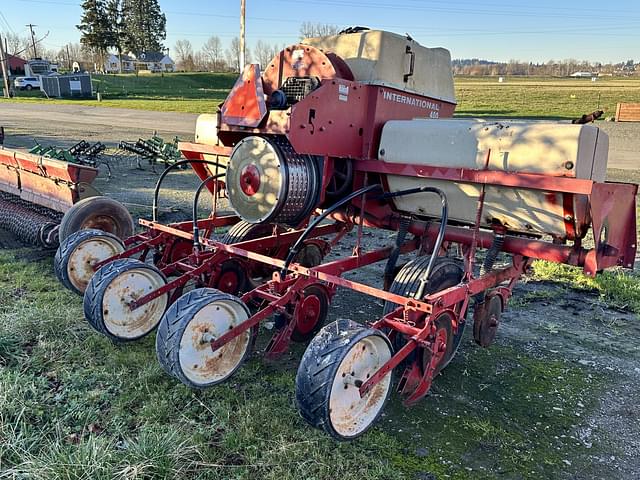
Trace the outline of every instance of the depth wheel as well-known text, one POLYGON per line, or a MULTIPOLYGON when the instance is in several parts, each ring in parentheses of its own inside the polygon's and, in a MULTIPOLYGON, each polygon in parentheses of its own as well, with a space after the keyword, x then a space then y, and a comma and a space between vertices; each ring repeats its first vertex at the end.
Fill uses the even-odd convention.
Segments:
MULTIPOLYGON (((425 296, 459 284, 462 279, 464 272, 462 267, 458 261, 445 257, 438 257, 435 262, 425 289, 425 296)), ((397 274, 390 288, 390 293, 406 296, 413 295, 417 292, 422 274, 426 271, 431 256, 426 255, 412 260, 402 267, 397 274)), ((436 373, 445 368, 452 360, 461 342, 466 324, 464 321, 459 325, 456 333, 452 335, 452 318, 448 315, 438 319, 442 324, 448 322, 448 327, 440 325, 448 331, 447 350, 439 366, 436 373)), ((402 334, 396 334, 394 338, 394 346, 397 352, 407 342, 402 334)), ((387 315, 399 306, 395 303, 386 301, 384 306, 383 315, 387 315)), ((413 360, 415 354, 411 353, 404 361, 409 362, 413 360)), ((436 329, 440 328, 436 323, 436 329)))
POLYGON ((308 346, 302 358, 296 377, 296 403, 303 418, 314 427, 321 428, 338 440, 348 440, 356 438, 366 432, 376 421, 383 409, 389 394, 391 385, 391 373, 387 374, 368 394, 361 398, 358 387, 392 357, 392 347, 387 337, 379 330, 369 329, 349 320, 339 320, 324 327, 308 346))
POLYGON ((124 239, 131 236, 134 230, 134 222, 128 210, 119 202, 108 197, 102 196, 95 196, 83 199, 72 206, 64 215, 61 221, 59 231, 59 238, 61 242, 75 232, 84 229, 96 229, 105 231, 113 234, 119 238, 124 239))
POLYGON ((227 293, 233 295, 238 295, 247 291, 250 286, 249 274, 244 263, 233 259, 223 261, 218 274, 214 277, 210 283, 210 286, 224 293, 227 293))
POLYGON ((130 303, 166 285, 166 279, 160 270, 153 266, 134 259, 120 259, 107 264, 98 270, 91 279, 85 292, 83 304, 85 317, 92 327, 114 341, 132 341, 143 337, 149 333, 158 325, 169 302, 169 291, 133 310, 129 307, 130 303))
POLYGON ((273 235, 272 234, 274 229, 274 224, 270 223, 262 223, 254 224, 244 221, 240 221, 231 227, 225 234, 219 242, 227 245, 256 239, 273 235))
POLYGON ((209 288, 201 288, 189 292, 182 296, 170 307, 162 318, 156 339, 156 352, 160 363, 166 372, 188 386, 194 388, 206 388, 223 382, 236 372, 250 354, 255 340, 256 327, 246 331, 214 352, 209 343, 249 318, 249 311, 246 305, 237 297, 209 288))
POLYGON ((125 248, 123 242, 116 236, 100 230, 90 229, 75 232, 61 242, 54 258, 54 270, 57 278, 66 288, 82 296, 94 274, 95 265, 123 252, 125 248))

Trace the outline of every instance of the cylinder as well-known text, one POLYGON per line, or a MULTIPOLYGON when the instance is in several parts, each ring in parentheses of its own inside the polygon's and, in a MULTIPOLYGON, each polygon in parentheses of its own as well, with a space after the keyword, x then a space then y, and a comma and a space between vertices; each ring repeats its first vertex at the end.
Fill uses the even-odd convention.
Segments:
POLYGON ((241 140, 235 147, 229 159, 226 177, 226 184, 231 205, 238 215, 244 220, 251 223, 278 223, 296 226, 311 213, 319 201, 321 180, 320 158, 296 153, 286 138, 279 136, 250 136, 241 140))

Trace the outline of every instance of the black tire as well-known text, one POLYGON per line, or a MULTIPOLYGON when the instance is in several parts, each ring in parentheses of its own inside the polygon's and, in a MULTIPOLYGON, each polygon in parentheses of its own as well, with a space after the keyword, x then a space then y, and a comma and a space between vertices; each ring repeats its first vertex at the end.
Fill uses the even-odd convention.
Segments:
MULTIPOLYGON (((462 280, 464 272, 463 268, 459 261, 446 257, 438 257, 435 262, 425 289, 425 294, 431 294, 456 285, 462 280)), ((392 293, 405 296, 415 294, 419 286, 420 278, 426 269, 431 257, 427 255, 413 259, 401 268, 394 279, 389 290, 392 293)), ((453 338, 451 351, 440 367, 440 371, 448 365, 457 351, 463 336, 466 322, 463 322, 453 338)), ((406 342, 402 335, 396 333, 393 344, 397 352, 406 342)), ((399 305, 387 301, 384 306, 383 315, 386 315, 394 310, 399 305)), ((412 361, 415 351, 406 358, 405 362, 412 361)))
POLYGON ((240 361, 231 372, 223 380, 204 384, 194 382, 183 371, 180 361, 180 349, 182 338, 187 327, 197 313, 204 307, 215 301, 222 300, 232 301, 242 305, 248 318, 250 314, 249 309, 236 297, 212 288, 199 288, 184 294, 166 310, 159 325, 156 338, 156 355, 161 366, 165 372, 191 388, 198 389, 204 389, 226 380, 238 370, 251 354, 256 337, 257 327, 251 328, 249 344, 240 361))
POLYGON ((225 234, 220 241, 222 243, 228 245, 245 241, 253 240, 259 238, 272 235, 274 225, 270 223, 265 223, 253 224, 243 220, 232 226, 225 234))
MULTIPOLYGON (((73 233, 60 243, 54 258, 54 271, 59 281, 68 289, 80 295, 84 295, 84 289, 80 288, 74 284, 70 277, 68 269, 68 264, 71 256, 78 246, 91 239, 100 238, 108 239, 120 246, 121 252, 125 250, 124 244, 119 238, 112 234, 99 230, 91 229, 87 229, 73 233)), ((102 261, 107 259, 99 259, 102 261)))
POLYGON ((355 435, 346 436, 338 432, 331 421, 330 398, 333 383, 342 362, 355 344, 367 337, 374 336, 382 338, 392 355, 392 346, 385 334, 378 330, 366 328, 355 322, 348 320, 339 320, 324 327, 308 346, 301 360, 296 377, 296 405, 303 419, 314 427, 322 429, 338 440, 350 440, 364 434, 375 422, 383 410, 391 389, 390 384, 384 396, 380 409, 366 427, 355 435))
POLYGON ((27 91, 31 91, 33 89, 32 85, 28 84, 28 86, 27 84, 25 88, 27 91))
POLYGON ((123 240, 132 235, 134 230, 134 224, 133 219, 127 209, 119 202, 108 197, 102 196, 96 196, 84 199, 73 205, 64 215, 60 224, 59 235, 60 243, 68 237, 68 236, 77 231, 90 228, 106 231, 113 234, 123 240))
MULTIPOLYGON (((105 322, 103 307, 104 296, 109 285, 119 276, 133 269, 146 269, 156 274, 166 283, 166 278, 159 269, 154 266, 135 259, 126 258, 117 260, 105 265, 96 272, 89 283, 84 295, 83 304, 83 309, 85 318, 92 327, 97 331, 115 342, 125 342, 134 341, 144 337, 156 328, 162 317, 160 314, 154 325, 139 335, 129 337, 125 337, 115 334, 109 330, 105 322)), ((170 296, 166 293, 167 304, 170 296)))

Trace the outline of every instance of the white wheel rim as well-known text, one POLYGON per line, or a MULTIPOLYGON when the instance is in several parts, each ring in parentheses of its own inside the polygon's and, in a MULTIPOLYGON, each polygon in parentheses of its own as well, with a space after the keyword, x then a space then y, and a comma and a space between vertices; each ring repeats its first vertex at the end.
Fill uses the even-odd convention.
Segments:
POLYGON ((246 310, 239 301, 231 300, 215 300, 201 308, 190 320, 184 331, 180 341, 179 356, 180 367, 184 375, 193 383, 201 386, 212 385, 223 381, 233 374, 243 361, 250 344, 251 331, 247 330, 214 352, 211 348, 210 341, 221 336, 248 318, 246 310))
POLYGON ((353 345, 337 369, 332 386, 329 401, 329 416, 333 427, 338 434, 344 437, 353 437, 358 435, 368 428, 375 420, 385 403, 391 384, 391 377, 389 373, 363 397, 360 397, 359 388, 353 383, 357 380, 366 381, 385 363, 391 358, 391 349, 382 337, 375 335, 371 335, 362 339, 353 345))
POLYGON ((169 295, 166 293, 133 310, 128 306, 133 302, 165 285, 165 281, 160 274, 148 268, 140 267, 126 271, 114 278, 105 290, 103 297, 103 319, 106 329, 117 338, 132 339, 143 336, 151 331, 159 322, 167 306, 169 295))
POLYGON ((81 292, 85 291, 89 282, 95 273, 93 267, 97 264, 113 256, 125 251, 120 243, 108 237, 93 237, 82 242, 70 253, 67 265, 67 275, 71 284, 81 292))

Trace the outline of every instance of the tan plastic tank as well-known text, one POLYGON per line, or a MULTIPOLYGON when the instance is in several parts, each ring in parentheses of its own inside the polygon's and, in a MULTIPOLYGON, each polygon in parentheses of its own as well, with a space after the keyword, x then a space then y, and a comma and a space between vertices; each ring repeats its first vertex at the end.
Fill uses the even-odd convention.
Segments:
POLYGON ((389 32, 377 30, 366 30, 361 32, 303 39, 302 43, 334 53, 345 61, 354 75, 355 80, 362 83, 387 86, 445 101, 455 103, 454 85, 451 64, 450 52, 443 48, 426 48, 411 38, 389 32))
MULTIPOLYGON (((474 120, 415 120, 387 122, 383 128, 378 157, 386 162, 457 168, 483 169, 490 150, 488 169, 585 179, 601 182, 605 180, 608 151, 608 136, 597 127, 590 125, 576 125, 545 122, 486 122, 474 120)), ((579 238, 586 234, 588 222, 588 198, 584 195, 575 195, 564 198, 566 194, 508 187, 487 186, 482 219, 482 226, 501 224, 509 231, 552 236, 562 239, 573 238, 572 229, 579 238)), ((393 192, 427 185, 443 189, 448 197, 450 221, 466 224, 475 224, 481 185, 476 184, 392 175, 387 175, 388 188, 393 192)), ((395 206, 400 210, 428 217, 440 217, 440 205, 430 194, 416 194, 395 198, 395 206)))

